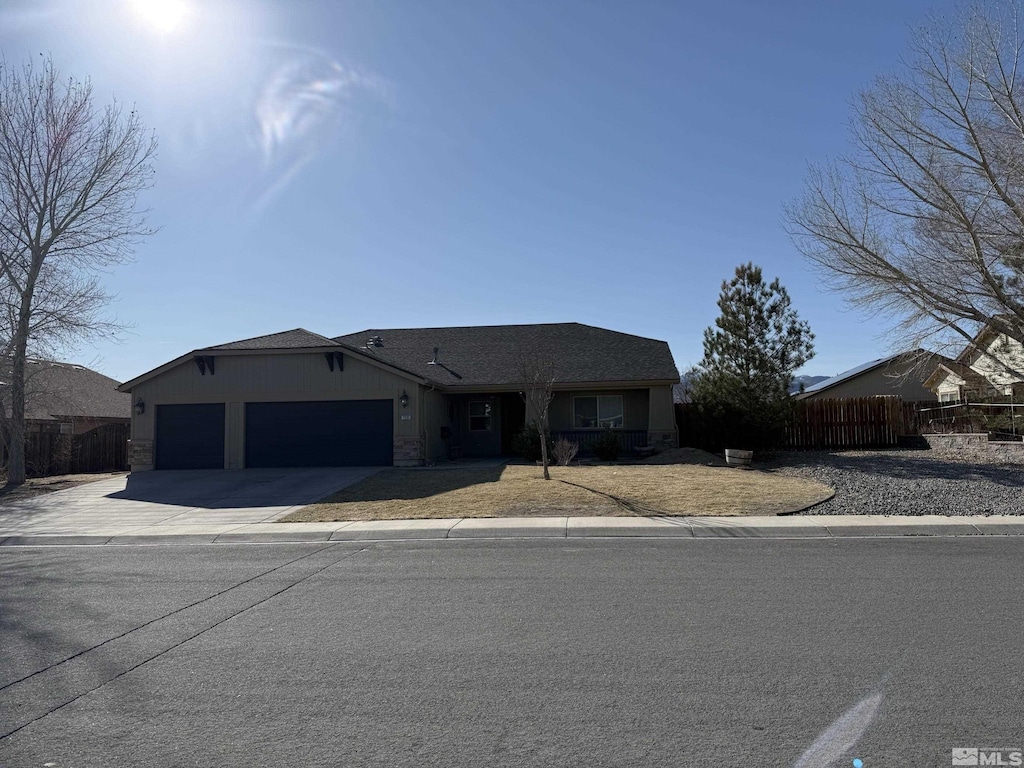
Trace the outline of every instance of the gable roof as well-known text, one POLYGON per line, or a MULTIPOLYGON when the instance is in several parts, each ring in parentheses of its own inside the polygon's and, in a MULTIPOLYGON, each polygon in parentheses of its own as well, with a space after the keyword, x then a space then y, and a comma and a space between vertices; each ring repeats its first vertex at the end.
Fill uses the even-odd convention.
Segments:
POLYGON ((336 342, 324 336, 314 333, 302 328, 297 328, 291 330, 235 341, 208 347, 195 351, 240 350, 298 349, 323 347, 334 348, 338 346, 336 342))
POLYGON ((192 360, 201 353, 217 353, 244 354, 248 352, 285 354, 307 350, 312 351, 335 350, 353 354, 378 365, 393 369, 419 382, 421 378, 410 372, 377 360, 363 350, 357 348, 301 328, 195 349, 121 384, 118 389, 122 392, 131 392, 134 387, 162 373, 192 360))
POLYGON ((903 360, 912 360, 915 356, 935 354, 921 349, 916 349, 902 352, 883 358, 873 360, 850 369, 807 388, 796 396, 799 400, 807 396, 814 395, 884 366, 903 360))
MULTIPOLYGON (((30 420, 58 420, 62 417, 131 418, 131 396, 118 391, 119 382, 83 366, 67 363, 29 359, 26 368, 26 418, 30 420)), ((9 386, 11 371, 10 359, 0 361, 0 392, 9 386)), ((9 404, 5 397, 5 408, 10 412, 9 404)))
POLYGON ((1020 326, 1021 320, 1009 314, 999 314, 992 317, 990 321, 981 326, 973 338, 965 346, 955 360, 969 365, 975 361, 972 359, 975 352, 984 353, 985 347, 992 338, 1001 335, 1004 331, 996 329, 998 324, 1007 327, 1020 326))
POLYGON ((991 389, 993 385, 983 376, 967 365, 957 360, 943 360, 923 384, 934 391, 935 386, 948 375, 953 375, 963 380, 968 387, 981 391, 991 389))
POLYGON ((356 348, 374 358, 446 387, 472 387, 517 386, 521 384, 520 360, 523 355, 535 355, 553 361, 556 384, 580 383, 654 381, 679 382, 679 374, 666 342, 577 323, 479 326, 403 329, 371 329, 336 337, 333 341, 356 348), (370 343, 372 337, 380 337, 380 346, 370 343), (433 365, 435 346, 439 351, 433 365))
POLYGON ((978 353, 982 352, 985 345, 992 337, 998 335, 991 324, 986 324, 980 328, 971 341, 967 343, 955 359, 955 362, 967 365, 971 364, 974 353, 978 353))

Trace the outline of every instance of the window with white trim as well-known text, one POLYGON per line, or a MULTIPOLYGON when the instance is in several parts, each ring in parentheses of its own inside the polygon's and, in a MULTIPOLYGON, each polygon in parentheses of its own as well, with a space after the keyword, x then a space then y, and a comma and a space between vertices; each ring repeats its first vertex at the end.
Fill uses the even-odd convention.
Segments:
POLYGON ((573 399, 574 421, 574 429, 620 429, 624 427, 624 418, 623 397, 619 395, 607 395, 603 396, 578 396, 573 399))
POLYGON ((469 404, 469 427, 470 431, 491 431, 492 427, 492 407, 490 402, 484 401, 471 401, 469 404))

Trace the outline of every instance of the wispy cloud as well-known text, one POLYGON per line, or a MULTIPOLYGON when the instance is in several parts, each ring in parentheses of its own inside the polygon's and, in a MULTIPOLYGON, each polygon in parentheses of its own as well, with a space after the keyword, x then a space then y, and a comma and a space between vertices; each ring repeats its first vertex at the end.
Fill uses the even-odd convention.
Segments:
POLYGON ((344 66, 321 51, 307 48, 279 47, 278 61, 259 88, 254 105, 257 134, 256 139, 263 163, 263 179, 254 205, 258 210, 289 185, 301 169, 311 161, 333 141, 363 99, 386 103, 389 97, 389 87, 381 78, 344 66))

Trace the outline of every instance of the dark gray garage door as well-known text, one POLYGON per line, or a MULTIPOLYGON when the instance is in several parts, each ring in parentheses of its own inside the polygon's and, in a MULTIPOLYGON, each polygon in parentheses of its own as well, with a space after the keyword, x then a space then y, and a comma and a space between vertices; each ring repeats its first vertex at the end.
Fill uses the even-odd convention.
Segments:
POLYGON ((161 405, 156 406, 155 462, 156 469, 220 469, 224 468, 225 428, 225 407, 223 403, 211 404, 161 405))
POLYGON ((393 405, 391 400, 366 400, 358 401, 291 402, 277 403, 246 403, 246 467, 379 466, 392 465, 393 435, 393 405))

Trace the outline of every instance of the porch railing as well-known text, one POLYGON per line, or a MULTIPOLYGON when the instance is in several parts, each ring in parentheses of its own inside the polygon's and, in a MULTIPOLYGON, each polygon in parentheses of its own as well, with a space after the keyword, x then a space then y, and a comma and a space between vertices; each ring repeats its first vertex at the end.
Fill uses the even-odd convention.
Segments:
MULTIPOLYGON (((561 438, 580 444, 579 455, 592 455, 592 446, 605 432, 601 430, 572 430, 552 432, 552 437, 555 441, 561 438)), ((623 453, 632 452, 634 448, 648 445, 648 430, 608 430, 618 439, 620 447, 623 453)))

